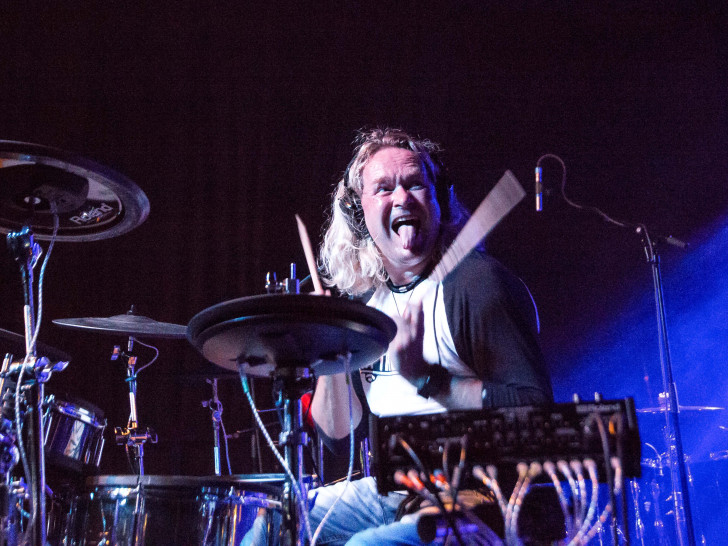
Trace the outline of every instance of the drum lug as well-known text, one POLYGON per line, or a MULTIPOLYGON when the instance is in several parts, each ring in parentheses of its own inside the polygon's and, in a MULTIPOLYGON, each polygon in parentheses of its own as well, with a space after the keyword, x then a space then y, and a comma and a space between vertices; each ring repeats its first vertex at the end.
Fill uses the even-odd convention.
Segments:
POLYGON ((306 432, 293 430, 289 432, 284 431, 279 434, 279 445, 286 445, 291 442, 294 446, 297 445, 308 445, 309 437, 306 432))

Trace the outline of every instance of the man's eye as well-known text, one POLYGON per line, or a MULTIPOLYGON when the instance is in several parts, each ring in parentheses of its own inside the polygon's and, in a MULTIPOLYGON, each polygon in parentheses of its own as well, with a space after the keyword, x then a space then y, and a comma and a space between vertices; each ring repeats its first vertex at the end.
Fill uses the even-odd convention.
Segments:
POLYGON ((384 187, 379 187, 376 189, 376 193, 380 193, 391 192, 391 189, 383 186, 384 187))

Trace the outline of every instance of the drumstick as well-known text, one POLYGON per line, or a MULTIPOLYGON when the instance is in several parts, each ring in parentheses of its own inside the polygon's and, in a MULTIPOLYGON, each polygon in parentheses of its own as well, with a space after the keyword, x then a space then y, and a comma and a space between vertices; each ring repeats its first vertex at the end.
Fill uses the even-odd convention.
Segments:
POLYGON ((525 192, 516 178, 511 171, 507 170, 496 185, 484 199, 458 234, 431 274, 431 278, 438 282, 442 281, 478 244, 525 196, 525 192))
POLYGON ((313 251, 306 227, 297 213, 295 215, 298 227, 299 235, 306 259, 313 284, 315 289, 314 293, 322 295, 325 293, 319 278, 313 251))

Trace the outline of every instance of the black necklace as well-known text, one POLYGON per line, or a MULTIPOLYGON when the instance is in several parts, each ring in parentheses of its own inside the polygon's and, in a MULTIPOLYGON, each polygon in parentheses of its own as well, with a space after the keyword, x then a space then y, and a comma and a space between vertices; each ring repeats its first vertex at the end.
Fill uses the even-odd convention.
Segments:
POLYGON ((433 264, 431 262, 422 273, 414 278, 411 282, 403 285, 396 285, 392 282, 390 277, 386 280, 386 284, 390 291, 396 293, 406 293, 414 289, 414 288, 428 277, 434 268, 433 264))

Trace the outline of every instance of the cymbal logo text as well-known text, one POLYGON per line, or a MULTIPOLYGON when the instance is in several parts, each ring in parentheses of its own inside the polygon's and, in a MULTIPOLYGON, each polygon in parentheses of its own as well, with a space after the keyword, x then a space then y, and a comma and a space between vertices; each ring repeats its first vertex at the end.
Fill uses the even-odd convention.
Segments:
POLYGON ((101 203, 99 207, 93 207, 88 212, 84 212, 80 215, 70 217, 69 220, 74 223, 78 225, 84 225, 89 223, 102 216, 106 213, 113 212, 114 208, 105 203, 101 203))

